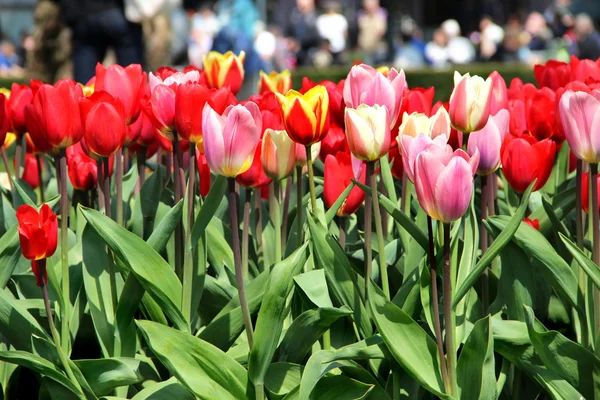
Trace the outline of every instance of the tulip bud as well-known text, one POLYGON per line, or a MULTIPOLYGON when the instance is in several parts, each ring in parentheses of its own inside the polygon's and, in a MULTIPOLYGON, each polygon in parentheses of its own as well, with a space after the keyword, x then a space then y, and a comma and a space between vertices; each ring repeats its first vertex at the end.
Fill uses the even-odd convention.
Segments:
POLYGON ((471 157, 459 148, 451 155, 432 143, 418 155, 415 165, 415 187, 419 203, 426 213, 431 217, 442 222, 447 223, 460 219, 468 209, 473 191, 473 178, 479 159, 478 151, 471 157))
POLYGON ((500 164, 500 150, 505 136, 508 131, 509 120, 510 116, 507 110, 504 109, 499 111, 496 115, 490 117, 485 127, 481 130, 470 133, 467 148, 468 154, 472 156, 476 151, 479 151, 480 157, 477 173, 479 175, 486 176, 491 174, 496 171, 500 164))
POLYGON ((203 57, 203 64, 208 86, 212 88, 219 89, 228 85, 234 94, 238 93, 242 85, 244 77, 244 65, 245 54, 243 50, 238 57, 233 52, 229 51, 224 54, 212 51, 207 55, 203 57))
POLYGON ((599 127, 598 123, 600 116, 600 90, 596 90, 591 93, 567 91, 562 96, 559 107, 560 115, 565 136, 570 148, 577 158, 590 163, 596 163, 600 162, 600 140, 598 140, 598 131, 599 127))
POLYGON ((281 106, 282 119, 286 130, 291 139, 297 143, 307 146, 322 141, 329 129, 329 100, 327 91, 325 87, 318 85, 308 91, 304 94, 291 90, 284 95, 276 93, 281 106))
POLYGON ((87 156, 79 143, 68 148, 67 153, 68 174, 71 184, 75 189, 84 191, 91 189, 97 185, 97 161, 87 156))
POLYGON ((24 112, 27 105, 32 103, 33 99, 33 92, 31 88, 24 84, 12 83, 10 94, 8 97, 6 106, 9 120, 9 130, 20 137, 23 133, 27 132, 26 119, 24 112))
POLYGON ((123 106, 120 100, 111 96, 108 92, 97 91, 91 96, 86 98, 82 98, 80 102, 81 112, 81 116, 84 126, 84 137, 89 150, 102 157, 108 157, 120 149, 123 145, 125 141, 126 131, 126 121, 123 106))
POLYGON ((251 101, 243 105, 229 106, 222 115, 217 114, 208 104, 204 106, 202 123, 204 150, 207 162, 212 171, 219 175, 230 177, 235 177, 249 169, 252 164, 256 147, 259 141, 262 127, 262 121, 260 111, 257 105, 251 101))
POLYGON ((538 142, 536 138, 529 135, 525 134, 520 136, 507 135, 501 147, 501 160, 503 173, 509 184, 516 192, 523 193, 532 182, 537 179, 533 192, 541 189, 546 183, 549 177, 553 167, 556 150, 556 143, 549 139, 545 139, 538 142))
POLYGON ((41 121, 38 120, 38 116, 32 103, 27 105, 25 110, 26 124, 30 138, 37 152, 58 155, 60 150, 59 148, 50 144, 42 130, 41 121))
POLYGON ((399 128, 399 136, 405 136, 416 137, 420 134, 428 134, 429 119, 428 116, 422 113, 416 113, 416 112, 409 115, 405 113, 402 119, 402 123, 399 128))
POLYGON ((450 98, 450 117, 453 127, 462 132, 468 133, 482 129, 487 122, 489 116, 491 100, 492 79, 488 77, 485 81, 480 76, 470 76, 468 73, 462 76, 456 71, 454 77, 455 87, 450 98))
POLYGON ((292 85, 291 75, 289 70, 285 70, 280 73, 274 71, 268 74, 260 70, 260 79, 258 85, 258 93, 261 94, 268 92, 278 93, 285 94, 291 89, 292 85))
MULTIPOLYGON (((366 168, 363 168, 356 178, 353 168, 350 154, 346 152, 338 152, 335 156, 330 154, 325 158, 324 172, 323 199, 327 208, 331 208, 335 202, 351 183, 354 178, 364 184, 366 177, 366 168)), ((337 216, 348 216, 356 212, 364 200, 365 194, 359 187, 354 187, 337 212, 337 216)))
POLYGON ((295 165, 295 150, 296 144, 292 141, 284 130, 280 130, 266 129, 262 142, 261 162, 266 175, 270 178, 277 181, 284 179, 292 173, 295 165))
POLYGON ((330 125, 329 131, 327 135, 320 144, 321 144, 321 150, 319 156, 323 162, 328 154, 334 155, 341 151, 349 151, 348 149, 346 136, 343 128, 332 122, 330 125))
POLYGON ((366 161, 375 161, 385 155, 389 150, 391 136, 390 133, 390 126, 386 107, 377 105, 371 106, 360 104, 357 109, 346 108, 346 116, 345 120, 346 130, 346 134, 350 150, 356 158, 366 161))

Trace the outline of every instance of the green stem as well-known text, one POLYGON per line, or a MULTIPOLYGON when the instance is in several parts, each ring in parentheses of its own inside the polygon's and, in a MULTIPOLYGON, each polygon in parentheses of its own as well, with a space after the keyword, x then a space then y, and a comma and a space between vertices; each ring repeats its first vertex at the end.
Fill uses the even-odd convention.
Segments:
POLYGON ((263 231, 262 212, 262 200, 261 196, 260 189, 254 189, 255 209, 254 215, 256 234, 257 252, 259 256, 262 252, 262 239, 263 241, 262 235, 263 231))
POLYGON ((98 209, 100 212, 104 208, 103 178, 104 174, 103 173, 103 164, 102 159, 98 159, 96 162, 97 168, 97 203, 98 209))
MULTIPOLYGON (((372 254, 371 239, 372 231, 371 227, 372 221, 372 202, 373 196, 366 196, 365 200, 364 223, 364 250, 365 268, 364 272, 365 286, 365 304, 368 299, 368 288, 372 273, 372 254)), ((371 182, 374 171, 374 163, 367 163, 366 168, 366 182, 371 182)))
POLYGON ((71 314, 70 297, 70 280, 68 258, 68 229, 69 207, 69 202, 67 190, 67 174, 66 153, 65 149, 61 149, 60 154, 60 171, 59 175, 60 191, 61 229, 60 228, 61 243, 62 286, 63 306, 61 320, 62 344, 62 350, 68 353, 70 348, 70 336, 69 323, 71 314))
POLYGON ((242 232, 242 265, 243 275, 244 279, 248 279, 249 266, 248 261, 249 232, 250 217, 251 205, 251 199, 252 189, 245 189, 245 195, 243 211, 242 232))
POLYGON ((296 170, 296 206, 297 210, 296 225, 296 247, 298 248, 302 245, 303 237, 303 207, 302 200, 303 196, 302 171, 302 167, 297 165, 296 170))
POLYGON ((410 217, 410 199, 411 195, 409 186, 410 182, 406 174, 407 173, 403 173, 402 180, 401 203, 401 209, 406 215, 410 217))
MULTIPOLYGON (((481 255, 483 256, 487 250, 488 246, 488 234, 483 221, 487 219, 488 201, 488 196, 489 192, 488 185, 488 176, 480 176, 481 192, 481 214, 479 230, 480 232, 481 255)), ((483 315, 487 315, 489 304, 489 269, 485 268, 481 276, 481 282, 482 304, 483 315)))
POLYGON ((190 155, 188 183, 187 187, 188 191, 187 195, 188 199, 187 222, 187 228, 185 242, 185 256, 183 268, 183 284, 182 303, 184 315, 187 321, 191 324, 193 315, 192 304, 192 297, 194 280, 193 267, 193 253, 191 239, 191 233, 194 222, 195 212, 194 213, 196 171, 195 146, 190 146, 190 155))
POLYGON ((124 171, 123 164, 123 152, 121 147, 115 154, 116 161, 115 182, 116 209, 116 222, 121 226, 123 226, 123 211, 122 188, 122 184, 124 171))
POLYGON ((61 346, 61 341, 60 336, 55 326, 54 322, 47 289, 46 272, 46 259, 42 259, 37 261, 39 265, 39 271, 41 278, 42 285, 41 286, 45 309, 52 337, 62 364, 68 377, 78 390, 82 392, 81 386, 75 377, 70 366, 69 361, 61 346))
MULTIPOLYGON (((377 186, 377 178, 374 172, 371 176, 371 180, 369 183, 371 187, 373 204, 372 205, 374 213, 376 232, 378 243, 378 250, 379 266, 381 275, 383 292, 387 300, 391 300, 390 294, 387 265, 385 254, 385 247, 382 223, 381 211, 379 206, 377 186)), ((375 162, 370 162, 372 164, 372 170, 375 171, 375 162)))
MULTIPOLYGON (((108 218, 111 218, 112 209, 111 208, 110 183, 109 164, 109 158, 104 157, 103 162, 104 167, 103 174, 103 188, 105 208, 105 213, 108 218)), ((108 261, 108 266, 110 290, 113 307, 113 310, 116 314, 118 296, 117 296, 116 273, 113 255, 110 249, 107 249, 108 261)))
POLYGON ((448 375, 448 379, 451 384, 450 396, 455 396, 458 394, 456 377, 456 351, 454 341, 454 329, 452 305, 452 284, 451 280, 450 251, 450 233, 451 227, 449 223, 444 223, 444 290, 443 297, 446 334, 446 350, 448 375))
POLYGON ((237 201, 235 187, 235 178, 229 178, 229 188, 227 196, 228 196, 231 223, 232 239, 232 243, 234 258, 236 281, 240 303, 242 311, 244 323, 248 341, 249 348, 252 349, 253 345, 253 330, 251 317, 246 296, 246 292, 244 284, 240 253, 239 230, 238 220, 237 201))
MULTIPOLYGON (((38 154, 36 154, 37 173, 38 175, 40 194, 40 199, 42 204, 45 203, 45 193, 43 177, 42 170, 43 158, 38 154)), ((9 178, 9 181, 11 185, 11 189, 13 188, 12 183, 12 182, 9 178)), ((8 174, 8 169, 7 172, 8 174)))
POLYGON ((265 398, 264 385, 260 384, 262 385, 256 385, 255 388, 255 400, 264 400, 265 398))
POLYGON ((286 247, 288 235, 288 219, 290 200, 293 183, 293 176, 291 176, 286 179, 286 183, 284 199, 282 219, 282 226, 281 230, 282 234, 281 236, 282 240, 281 241, 281 246, 284 250, 286 247))
POLYGON ((13 177, 11 176, 10 169, 10 165, 5 151, 4 146, 0 146, 0 150, 5 170, 9 177, 9 184, 11 189, 11 193, 12 191, 14 197, 14 190, 13 177))
POLYGON ((136 162, 138 173, 138 181, 139 189, 140 191, 145 182, 146 164, 146 146, 142 146, 142 148, 137 154, 136 158, 136 162))
POLYGON ((17 137, 16 143, 15 160, 15 166, 14 170, 15 174, 14 178, 16 180, 20 179, 21 175, 21 167, 23 164, 23 148, 22 141, 20 137, 17 137))
MULTIPOLYGON (((180 153, 178 136, 175 132, 172 144, 172 156, 174 168, 173 174, 174 178, 174 201, 176 205, 183 197, 180 169, 181 169, 179 153, 180 153)), ((181 219, 176 226, 174 238, 175 254, 174 256, 175 260, 175 271, 180 280, 183 280, 182 273, 183 243, 184 238, 183 225, 181 219)))
POLYGON ((310 193, 311 202, 311 206, 313 214, 317 215, 318 211, 317 210, 316 199, 314 179, 314 175, 312 162, 314 161, 312 159, 311 146, 309 145, 304 148, 306 148, 306 152, 308 172, 309 187, 310 193))
MULTIPOLYGON (((598 205, 598 163, 590 164, 590 174, 589 174, 591 182, 591 211, 593 227, 593 260, 596 265, 600 267, 600 219, 598 205)), ((596 317, 600 308, 600 291, 596 288, 594 288, 593 297, 594 308, 596 316, 594 323, 595 330, 594 331, 594 337, 596 337, 600 331, 600 317, 596 317)))
POLYGON ((342 246, 342 249, 345 249, 346 237, 346 231, 347 217, 339 216, 338 218, 339 238, 339 242, 341 248, 342 246))
MULTIPOLYGON (((583 172, 583 161, 579 159, 577 160, 576 177, 576 239, 578 247, 582 250, 584 249, 584 235, 583 213, 582 202, 582 188, 583 184, 582 180, 583 172)), ((583 272, 582 268, 578 269, 583 272)), ((581 281, 580 286, 581 288, 581 281)))
POLYGON ((269 186, 269 196, 270 208, 271 220, 273 224, 274 228, 275 238, 275 263, 279 262, 282 258, 281 227, 281 217, 279 197, 279 181, 273 181, 269 186))

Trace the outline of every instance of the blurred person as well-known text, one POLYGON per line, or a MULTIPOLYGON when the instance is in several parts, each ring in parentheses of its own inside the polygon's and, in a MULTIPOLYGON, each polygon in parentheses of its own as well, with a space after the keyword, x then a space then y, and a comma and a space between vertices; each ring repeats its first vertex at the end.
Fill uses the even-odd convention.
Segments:
POLYGON ((161 66, 171 64, 171 47, 173 40, 173 32, 169 12, 159 12, 151 18, 145 19, 143 23, 143 34, 146 52, 146 60, 147 68, 152 71, 156 71, 161 66))
POLYGON ((173 11, 170 16, 170 24, 172 28, 172 39, 170 52, 172 63, 176 65, 185 65, 189 64, 188 53, 188 39, 190 35, 190 21, 187 11, 180 7, 174 10, 173 11))
POLYGON ((63 18, 72 31, 72 55, 74 71, 74 77, 76 81, 85 83, 95 75, 96 64, 103 61, 109 47, 113 49, 118 63, 122 65, 137 64, 143 64, 144 58, 143 45, 142 26, 138 23, 130 21, 125 14, 125 3, 121 0, 60 0, 63 18))
POLYGON ((295 55, 297 65, 310 65, 312 62, 311 58, 321 44, 321 42, 316 25, 317 15, 314 0, 296 0, 296 7, 291 11, 290 22, 284 36, 288 37, 288 50, 295 55))
POLYGON ((400 26, 401 42, 395 51, 394 66, 398 68, 416 68, 425 65, 425 51, 426 45, 422 39, 422 35, 415 21, 411 18, 406 16, 401 19, 400 26))
POLYGON ((17 56, 19 60, 18 65, 24 68, 26 65, 28 53, 34 49, 35 45, 35 41, 33 37, 30 33, 26 31, 22 31, 20 35, 20 41, 17 47, 16 52, 17 56))
POLYGON ((461 36, 461 29, 459 23, 453 19, 449 19, 442 23, 441 28, 445 33, 447 40, 448 57, 450 62, 454 64, 467 64, 473 62, 476 56, 474 47, 468 38, 461 36))
POLYGON ((425 47, 425 56, 428 62, 435 68, 444 68, 449 66, 450 59, 448 46, 448 42, 446 34, 443 29, 439 28, 434 31, 432 40, 425 47))
POLYGON ((484 16, 480 22, 480 57, 482 61, 494 61, 498 59, 500 55, 498 50, 499 50, 504 38, 504 29, 498 25, 488 16, 484 16))
POLYGON ((16 52, 16 46, 9 40, 2 40, 0 43, 0 76, 18 78, 24 75, 23 69, 19 66, 19 60, 18 56, 16 52))
POLYGON ((264 22, 260 21, 256 24, 256 36, 254 42, 254 48, 258 55, 261 59, 263 64, 262 70, 267 73, 271 72, 274 68, 274 59, 277 48, 277 39, 275 35, 271 30, 266 28, 264 22))
POLYGON ((586 59, 597 60, 600 56, 600 35, 594 26, 594 24, 590 16, 586 14, 580 14, 576 16, 574 31, 575 29, 577 54, 580 59, 586 59))
POLYGON ((552 30, 554 37, 562 37, 575 26, 575 20, 569 8, 571 5, 571 0, 555 0, 544 12, 544 17, 548 26, 552 30))
POLYGON ((380 6, 379 0, 363 0, 363 7, 358 14, 358 47, 364 53, 365 63, 372 65, 378 64, 384 60, 387 52, 387 45, 385 41, 385 37, 387 30, 387 21, 388 15, 386 10, 380 6))
POLYGON ((213 45, 214 38, 219 30, 219 24, 216 16, 208 4, 205 3, 201 5, 192 17, 188 51, 188 57, 191 64, 197 67, 201 67, 203 58, 207 54, 209 53, 213 45))
POLYGON ((340 13, 341 9, 340 4, 336 1, 329 1, 324 5, 325 13, 316 18, 316 26, 319 34, 322 39, 326 39, 329 43, 329 50, 332 56, 333 63, 339 64, 341 61, 342 53, 346 47, 346 40, 348 33, 348 22, 344 16, 340 13))
POLYGON ((547 49, 549 40, 552 38, 552 33, 548 27, 544 18, 539 12, 531 12, 527 18, 524 27, 530 38, 529 41, 528 46, 531 51, 539 51, 547 49))
POLYGON ((60 4, 56 1, 50 0, 39 0, 36 5, 33 16, 34 22, 32 40, 27 42, 26 51, 26 74, 29 79, 33 78, 48 83, 52 83, 66 77, 72 77, 72 60, 71 32, 65 25, 61 16, 60 4))

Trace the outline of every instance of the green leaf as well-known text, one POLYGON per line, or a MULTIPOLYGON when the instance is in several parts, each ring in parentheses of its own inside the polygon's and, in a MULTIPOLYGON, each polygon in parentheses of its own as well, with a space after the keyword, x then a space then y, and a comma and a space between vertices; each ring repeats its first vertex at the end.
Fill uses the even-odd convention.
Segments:
POLYGON ((435 341, 411 318, 402 310, 387 300, 371 281, 369 288, 369 305, 374 321, 390 352, 405 371, 421 384, 424 388, 441 398, 448 398, 444 393, 444 385, 441 373, 439 357, 435 341))
POLYGON ((346 188, 340 195, 331 207, 326 211, 325 218, 328 224, 332 222, 335 217, 338 211, 344 203, 350 193, 354 187, 354 183, 351 182, 346 188))
POLYGON ((53 346, 50 339, 46 334, 35 318, 28 312, 26 308, 15 299, 9 291, 5 289, 0 291, 0 332, 8 341, 12 346, 19 350, 23 350, 32 353, 34 352, 33 341, 34 337, 40 338, 48 343, 49 346, 53 346))
POLYGON ((471 399, 485 399, 494 400, 497 398, 496 389, 496 385, 494 351, 494 344, 492 332, 491 320, 489 316, 476 322, 462 349, 457 365, 457 377, 460 396, 459 394, 458 398, 471 399))
POLYGON ((181 284, 174 272, 162 257, 139 237, 121 227, 109 218, 94 210, 83 208, 82 212, 87 221, 98 233, 119 258, 124 261, 141 284, 178 328, 184 331, 189 330, 188 325, 181 312, 181 284))
POLYGON ((11 351, 0 351, 0 360, 16 364, 36 372, 43 376, 47 377, 58 383, 68 389, 78 397, 81 399, 86 399, 83 395, 71 381, 49 361, 37 355, 24 351, 15 350, 11 351))
POLYGON ((128 386, 142 381, 142 377, 139 371, 139 367, 140 361, 132 358, 103 358, 105 359, 81 360, 75 360, 74 363, 79 369, 96 395, 101 396, 108 394, 114 389, 120 386, 128 386))
POLYGON ((212 345, 189 334, 178 331, 160 324, 148 321, 137 321, 138 326, 141 330, 149 346, 159 359, 180 382, 189 390, 197 396, 204 399, 246 399, 247 372, 243 367, 220 350, 212 345))
POLYGON ((309 243, 305 243, 287 258, 274 266, 270 275, 269 283, 266 289, 256 323, 254 335, 254 344, 251 350, 248 362, 248 375, 255 386, 262 385, 264 381, 264 376, 276 350, 281 334, 286 311, 286 300, 293 286, 293 277, 299 273, 306 261, 306 250, 309 243))
MULTIPOLYGON (((464 282, 471 271, 473 270, 479 249, 479 234, 478 219, 475 213, 474 201, 472 201, 469 211, 465 217, 464 221, 463 236, 463 243, 462 252, 458 269, 455 287, 459 287, 464 282)), ((461 301, 456 304, 455 311, 455 317, 456 325, 455 332, 457 343, 462 343, 467 333, 467 327, 470 323, 467 319, 470 310, 469 303, 476 298, 473 288, 461 301)))
POLYGON ((158 225, 151 234, 146 243, 153 248, 159 254, 164 251, 178 223, 180 222, 183 208, 183 201, 181 201, 176 204, 167 212, 158 225))
POLYGON ((4 289, 12 276, 13 272, 20 262, 21 256, 20 240, 16 226, 14 226, 0 237, 0 264, 2 267, 0 270, 0 288, 4 289))
POLYGON ((533 306, 533 300, 536 290, 537 285, 531 264, 529 258, 523 250, 513 243, 509 243, 501 253, 502 267, 499 285, 499 291, 500 297, 506 306, 506 312, 510 320, 525 321, 525 313, 522 305, 533 306))
POLYGON ((269 365, 265 378, 265 386, 271 397, 277 399, 282 398, 295 389, 299 387, 303 369, 302 365, 285 362, 277 362, 269 365))
POLYGON ((191 242, 194 247, 198 244, 216 211, 224 197, 227 187, 227 177, 219 176, 212 182, 210 191, 203 203, 203 204, 198 214, 193 227, 191 235, 191 242))
POLYGON ((371 337, 359 342, 351 344, 334 351, 330 358, 326 360, 329 362, 344 360, 360 360, 383 359, 391 359, 393 358, 387 348, 383 339, 380 335, 375 335, 371 337))
POLYGON ((600 397, 600 360, 594 354, 578 344, 569 340, 559 332, 546 330, 535 318, 532 309, 525 306, 527 318, 527 327, 530 339, 535 351, 546 367, 559 375, 580 392, 586 399, 592 399, 600 397))
POLYGON ((567 249, 596 286, 596 287, 600 289, 600 271, 594 262, 589 259, 573 242, 563 235, 559 233, 561 239, 565 245, 567 249))
POLYGON ((352 314, 352 310, 345 306, 338 308, 321 308, 308 310, 299 315, 293 322, 286 332, 279 348, 279 360, 299 363, 303 361, 315 342, 324 334, 335 321, 342 317, 347 316, 352 314))
POLYGON ((21 179, 15 179, 14 182, 14 186, 16 190, 17 197, 14 201, 14 207, 17 208, 21 205, 25 204, 33 207, 37 209, 37 197, 35 193, 27 183, 21 179))
POLYGON ((312 354, 305 366, 304 371, 302 375, 298 399, 309 399, 310 395, 321 378, 324 375, 328 372, 343 365, 346 365, 347 361, 341 361, 327 362, 326 360, 331 359, 334 353, 333 351, 321 350, 312 354))
POLYGON ((296 285, 307 298, 316 306, 322 308, 329 307, 333 307, 333 304, 329 296, 327 284, 324 270, 320 269, 312 270, 294 277, 294 281, 296 285))
POLYGON ((522 222, 526 212, 531 192, 535 183, 534 181, 528 188, 523 195, 521 203, 514 215, 510 219, 500 234, 496 238, 492 244, 478 262, 473 270, 469 274, 462 284, 457 289, 453 299, 453 306, 455 308, 459 301, 463 298, 478 279, 483 272, 499 253, 506 244, 508 244, 517 231, 522 222))
POLYGON ((329 400, 351 400, 366 399, 369 393, 374 389, 375 385, 371 384, 366 384, 342 375, 326 377, 320 380, 311 394, 310 399, 329 400))
POLYGON ((154 384, 145 388, 134 396, 131 400, 193 400, 194 396, 183 386, 179 383, 174 376, 166 381, 154 384))

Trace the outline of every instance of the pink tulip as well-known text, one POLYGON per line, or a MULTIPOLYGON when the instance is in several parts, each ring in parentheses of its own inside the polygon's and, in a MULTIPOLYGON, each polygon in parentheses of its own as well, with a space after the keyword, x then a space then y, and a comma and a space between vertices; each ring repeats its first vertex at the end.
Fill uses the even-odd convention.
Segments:
POLYGON ((167 77, 163 80, 160 76, 155 75, 150 71, 149 78, 149 87, 151 92, 159 85, 171 86, 174 84, 176 85, 185 84, 189 82, 196 83, 200 81, 200 72, 196 70, 192 70, 188 72, 177 72, 167 77))
POLYGON ((418 155, 415 165, 415 185, 418 201, 426 213, 433 218, 442 222, 447 223, 460 219, 466 211, 470 203, 473 189, 473 177, 476 171, 479 160, 479 154, 477 150, 472 157, 460 149, 451 154, 432 143, 422 152, 418 155))
POLYGON ((265 131, 262 143, 261 156, 261 161, 264 172, 270 178, 278 181, 284 179, 292 173, 295 165, 295 155, 296 145, 287 134, 285 130, 274 130, 269 128, 265 131))
POLYGON ((346 134, 348 141, 349 149, 355 157, 365 161, 375 161, 388 153, 391 139, 390 126, 386 107, 377 105, 371 106, 360 104, 357 109, 346 108, 345 113, 345 118, 346 134))
POLYGON ((243 105, 229 106, 222 115, 217 114, 207 103, 204 108, 202 121, 204 150, 209 167, 216 174, 228 177, 235 177, 249 169, 252 164, 256 148, 259 142, 262 129, 262 118, 258 106, 253 102, 248 102, 243 105))
POLYGON ((457 72, 455 72, 454 79, 455 86, 450 99, 450 107, 449 112, 451 121, 454 128, 464 133, 468 133, 482 129, 487 122, 490 112, 492 79, 488 77, 485 81, 480 76, 470 76, 468 73, 462 76, 457 72))
POLYGON ((419 154, 423 151, 430 145, 435 145, 450 154, 452 154, 452 148, 447 143, 447 136, 444 134, 440 135, 433 139, 431 139, 427 134, 420 134, 415 138, 406 135, 400 136, 401 140, 399 143, 402 150, 402 160, 406 176, 410 181, 414 183, 415 162, 419 154))
POLYGON ((390 124, 390 128, 394 126, 399 116, 403 93, 407 86, 404 71, 399 72, 392 68, 386 76, 375 69, 365 64, 352 67, 345 82, 343 94, 346 107, 356 109, 362 104, 370 106, 378 105, 387 107, 388 119, 390 124))
POLYGON ((566 139, 567 139, 569 146, 576 157, 589 163, 596 163, 600 162, 600 136, 598 132, 600 129, 600 90, 595 90, 590 94, 579 91, 578 92, 568 91, 564 93, 560 101, 559 107, 560 115, 566 139))
POLYGON ((502 109, 495 115, 490 117, 487 124, 482 130, 471 133, 469 137, 467 151, 471 157, 478 151, 480 155, 480 159, 477 171, 478 175, 486 176, 491 174, 496 171, 500 164, 500 150, 505 136, 509 129, 510 114, 507 109, 502 109))
POLYGON ((491 94, 490 112, 489 110, 490 115, 496 115, 500 110, 504 109, 508 109, 508 92, 505 80, 503 78, 496 70, 489 75, 492 81, 491 94))

